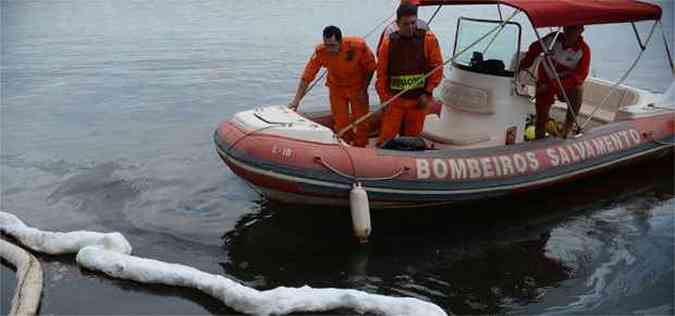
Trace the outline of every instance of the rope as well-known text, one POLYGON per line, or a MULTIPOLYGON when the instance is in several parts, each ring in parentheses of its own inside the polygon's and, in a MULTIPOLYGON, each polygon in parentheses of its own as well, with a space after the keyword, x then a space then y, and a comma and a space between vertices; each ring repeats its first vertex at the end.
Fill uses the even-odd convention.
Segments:
POLYGON ((501 27, 500 26, 499 32, 498 30, 490 40, 488 44, 482 52, 483 56, 492 45, 496 39, 503 30, 505 26, 505 25, 501 27))
POLYGON ((410 170, 408 167, 403 167, 396 171, 393 175, 389 176, 381 177, 377 177, 361 178, 347 174, 339 170, 331 165, 321 157, 315 157, 315 161, 334 173, 342 177, 352 180, 356 182, 365 181, 376 181, 391 180, 396 178, 406 173, 410 170))
MULTIPOLYGON (((454 55, 446 61, 433 69, 425 75, 414 82, 411 87, 423 82, 434 73, 442 68, 449 63, 452 62, 458 57, 487 37, 500 28, 516 16, 521 11, 516 10, 508 19, 502 22, 502 23, 483 35, 478 39, 462 50, 454 55)), ((338 137, 342 137, 342 135, 367 119, 386 108, 389 104, 412 88, 408 88, 401 91, 385 102, 381 104, 378 109, 360 117, 349 125, 338 132, 338 137)))
POLYGON ((617 87, 623 83, 627 78, 629 74, 633 71, 645 50, 654 32, 657 22, 655 22, 652 27, 648 37, 645 42, 644 47, 640 52, 629 68, 620 79, 620 80, 614 83, 611 88, 610 91, 603 99, 594 109, 587 118, 585 122, 581 125, 576 125, 582 130, 587 126, 592 119, 597 110, 602 106, 617 89, 617 87))
MULTIPOLYGON (((356 169, 353 158, 349 152, 346 148, 346 147, 339 138, 337 138, 338 146, 345 154, 348 157, 352 171, 352 173, 353 179, 357 179, 356 169)), ((326 164, 327 165, 328 165, 327 161, 326 164)))
POLYGON ((229 153, 231 149, 233 149, 235 146, 237 144, 242 140, 247 137, 262 131, 268 129, 275 127, 278 127, 282 124, 278 124, 274 125, 270 125, 260 128, 254 130, 248 133, 246 133, 242 136, 236 140, 228 147, 227 152, 229 153))

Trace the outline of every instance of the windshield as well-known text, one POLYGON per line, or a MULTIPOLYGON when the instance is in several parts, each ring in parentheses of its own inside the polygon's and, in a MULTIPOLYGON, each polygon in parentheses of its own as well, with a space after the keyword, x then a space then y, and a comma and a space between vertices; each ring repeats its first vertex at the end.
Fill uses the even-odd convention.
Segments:
MULTIPOLYGON (((516 55, 519 50, 521 32, 520 25, 514 22, 509 22, 500 30, 498 29, 478 43, 464 52, 456 58, 455 65, 460 66, 468 70, 489 74, 504 76, 512 76, 517 63, 516 55)), ((454 54, 461 52, 487 33, 500 25, 502 21, 472 19, 462 17, 458 21, 455 43, 454 54)))

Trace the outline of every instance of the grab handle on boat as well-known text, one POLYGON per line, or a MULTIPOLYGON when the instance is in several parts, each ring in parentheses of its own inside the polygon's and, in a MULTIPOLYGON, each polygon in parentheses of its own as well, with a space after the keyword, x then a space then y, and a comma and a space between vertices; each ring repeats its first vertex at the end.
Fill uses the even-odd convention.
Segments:
POLYGON ((675 143, 671 143, 662 141, 656 139, 655 132, 653 131, 649 131, 651 132, 643 132, 642 135, 645 138, 649 139, 653 142, 660 145, 671 146, 675 146, 675 143))
POLYGON ((398 169, 395 173, 390 176, 380 177, 371 177, 367 178, 361 177, 356 177, 345 173, 337 169, 331 165, 325 160, 320 156, 315 156, 314 161, 323 166, 334 173, 342 177, 355 181, 379 181, 392 180, 408 172, 410 168, 406 166, 398 169))

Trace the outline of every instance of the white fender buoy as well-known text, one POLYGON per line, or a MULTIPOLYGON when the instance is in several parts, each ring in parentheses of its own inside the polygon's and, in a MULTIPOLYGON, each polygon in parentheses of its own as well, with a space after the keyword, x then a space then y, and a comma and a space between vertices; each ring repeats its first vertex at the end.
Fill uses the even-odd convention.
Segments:
POLYGON ((365 189, 361 185, 361 183, 354 183, 352 190, 350 192, 350 204, 354 235, 356 236, 360 243, 367 243, 371 230, 371 226, 370 211, 367 193, 365 189))

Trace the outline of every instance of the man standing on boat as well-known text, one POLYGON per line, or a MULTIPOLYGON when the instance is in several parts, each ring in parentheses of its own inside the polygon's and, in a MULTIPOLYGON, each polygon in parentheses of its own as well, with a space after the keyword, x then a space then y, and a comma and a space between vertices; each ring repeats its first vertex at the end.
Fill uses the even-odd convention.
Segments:
POLYGON ((422 131, 425 117, 429 111, 432 99, 432 92, 440 83, 443 77, 442 68, 438 69, 425 79, 421 79, 428 73, 443 64, 442 54, 436 38, 432 32, 417 28, 417 6, 407 3, 401 5, 397 10, 397 20, 398 30, 383 40, 382 44, 378 52, 378 58, 376 88, 382 103, 389 101, 392 97, 404 90, 408 90, 390 103, 383 116, 378 145, 380 146, 400 133, 405 136, 418 136, 422 131))
MULTIPOLYGON (((576 115, 579 111, 583 97, 583 82, 588 77, 591 56, 590 49, 581 35, 584 30, 584 25, 564 26, 563 33, 558 34, 555 32, 548 35, 542 39, 545 46, 550 47, 553 40, 557 37, 552 49, 550 59, 559 77, 565 93, 569 100, 568 106, 572 107, 573 114, 568 110, 561 136, 566 137, 573 125, 576 115)), ((535 103, 536 108, 535 139, 545 138, 545 126, 549 118, 549 112, 556 96, 561 100, 565 100, 553 73, 543 60, 539 66, 538 77, 536 84, 535 103)), ((535 60, 543 51, 541 42, 537 41, 530 45, 527 53, 520 63, 520 69, 525 70, 532 66, 535 60)))
MULTIPOLYGON (((294 98, 289 107, 296 110, 309 85, 313 80, 321 67, 327 67, 327 78, 326 85, 329 89, 330 100, 334 123, 334 131, 339 131, 347 126, 352 122, 369 112, 369 104, 367 90, 376 67, 374 54, 362 38, 354 37, 348 37, 342 38, 341 30, 335 26, 328 26, 323 31, 323 43, 317 46, 312 56, 306 65, 294 98)), ((369 125, 367 120, 358 125, 354 133, 345 134, 345 139, 348 143, 353 139, 352 145, 362 147, 367 146, 369 125)))

